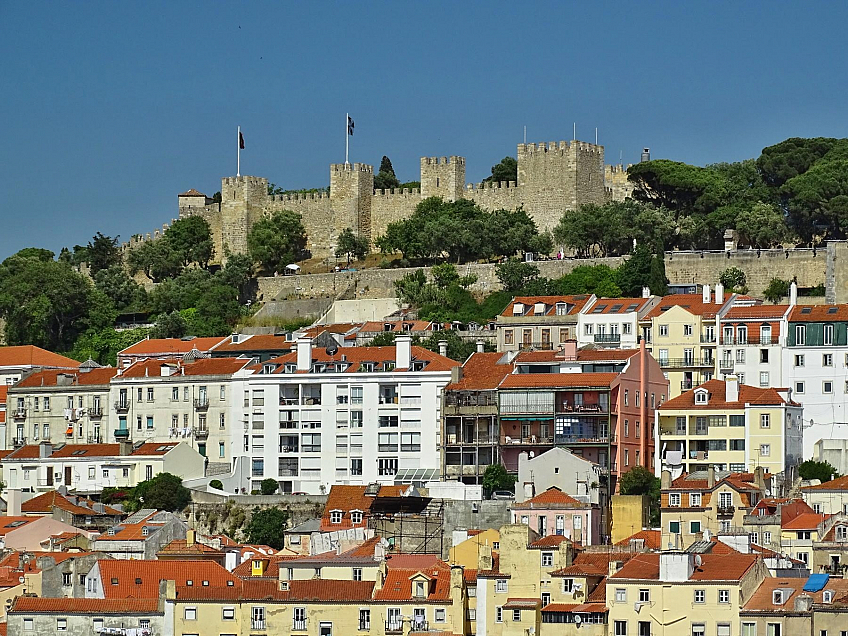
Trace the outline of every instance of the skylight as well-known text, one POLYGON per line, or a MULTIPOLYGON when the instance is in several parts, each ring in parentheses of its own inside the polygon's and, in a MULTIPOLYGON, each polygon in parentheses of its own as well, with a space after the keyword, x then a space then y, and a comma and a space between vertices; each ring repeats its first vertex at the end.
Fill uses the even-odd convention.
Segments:
POLYGON ((629 312, 635 311, 638 307, 638 303, 634 303, 629 305, 626 311, 629 312))
POLYGON ((837 307, 829 307, 827 313, 829 314, 833 314, 837 313, 838 309, 837 307))
POLYGON ((801 309, 801 313, 804 314, 810 314, 812 308, 810 307, 804 307, 801 309))
POLYGON ((610 313, 616 313, 620 311, 623 305, 621 304, 616 304, 614 305, 613 305, 610 311, 612 312, 610 313))
POLYGON ((592 313, 598 314, 603 312, 607 307, 606 303, 605 305, 598 305, 594 308, 592 313))

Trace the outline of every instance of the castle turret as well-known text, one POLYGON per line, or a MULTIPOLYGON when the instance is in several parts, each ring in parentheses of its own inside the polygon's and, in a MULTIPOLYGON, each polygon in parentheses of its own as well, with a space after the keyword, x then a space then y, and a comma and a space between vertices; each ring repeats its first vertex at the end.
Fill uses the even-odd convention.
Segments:
POLYGON ((221 197, 221 222, 222 246, 221 258, 226 251, 233 253, 247 253, 247 235, 250 228, 261 216, 266 208, 269 200, 268 189, 268 180, 265 178, 248 176, 222 178, 221 197))
POLYGON ((421 194, 423 198, 434 196, 439 196, 448 201, 455 201, 462 198, 465 185, 465 158, 456 156, 449 157, 421 157, 421 194))
POLYGON ((331 234, 329 238, 330 244, 326 247, 335 246, 338 235, 348 227, 359 235, 371 238, 371 212, 374 180, 373 166, 359 163, 330 164, 330 203, 332 218, 331 234))

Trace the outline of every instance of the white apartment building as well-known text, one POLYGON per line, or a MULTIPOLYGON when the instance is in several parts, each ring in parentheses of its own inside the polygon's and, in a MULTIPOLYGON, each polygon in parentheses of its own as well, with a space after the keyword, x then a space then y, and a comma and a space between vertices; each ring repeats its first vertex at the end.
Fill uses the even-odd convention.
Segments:
POLYGON ((598 298, 593 295, 580 310, 577 317, 577 343, 579 348, 589 345, 614 348, 631 349, 638 349, 639 320, 662 299, 651 295, 641 298, 598 298))
POLYGON ((77 494, 98 494, 106 487, 132 487, 163 472, 168 472, 190 480, 204 475, 204 459, 186 443, 174 441, 169 443, 140 443, 134 445, 130 442, 110 444, 53 444, 44 442, 19 447, 0 460, 3 476, 9 489, 31 492, 46 492, 62 486, 77 494))
POLYGON ((732 306, 724 315, 719 317, 719 350, 717 358, 718 376, 722 378, 732 375, 738 376, 739 383, 757 387, 783 387, 790 388, 784 378, 783 362, 788 325, 787 320, 792 305, 754 305, 752 306, 732 306))
POLYGON ((234 452, 245 460, 235 462, 238 487, 255 491, 263 479, 272 478, 279 482, 282 492, 322 493, 333 484, 393 483, 395 474, 401 469, 421 468, 439 470, 439 431, 441 392, 450 381, 451 369, 460 363, 420 347, 412 347, 410 336, 397 336, 395 347, 315 348, 308 337, 298 338, 295 352, 264 362, 261 372, 249 376, 243 404, 234 408, 240 412, 244 435, 239 435, 241 446, 234 452))

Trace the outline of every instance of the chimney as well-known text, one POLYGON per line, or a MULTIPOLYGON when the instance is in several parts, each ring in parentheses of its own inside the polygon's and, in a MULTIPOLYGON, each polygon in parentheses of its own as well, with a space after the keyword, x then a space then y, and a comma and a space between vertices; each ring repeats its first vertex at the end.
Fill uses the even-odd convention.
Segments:
POLYGON ((793 306, 797 304, 797 284, 794 280, 790 283, 789 296, 789 304, 793 306))
POLYGON ((478 570, 488 571, 492 570, 493 566, 492 549, 489 544, 479 545, 478 558, 478 570))
POLYGON ((563 355, 566 360, 576 360, 577 354, 577 340, 568 340, 560 345, 563 355))
POLYGON ((444 357, 447 357, 447 348, 448 344, 446 340, 440 340, 438 342, 439 354, 444 357))
POLYGON ((462 379, 463 375, 463 370, 461 365, 458 365, 451 368, 451 383, 457 383, 462 379))
POLYGON ((196 542, 196 530, 192 529, 188 529, 186 533, 186 546, 193 546, 196 542))
POLYGON ((734 375, 730 375, 725 378, 725 389, 726 393, 725 398, 726 402, 739 402, 739 387, 738 376, 734 375))
POLYGON ((661 474, 661 489, 664 490, 670 489, 672 480, 671 479, 671 472, 667 470, 663 470, 661 474))
POLYGON ((794 603, 794 612, 810 612, 812 606, 813 600, 812 596, 808 594, 801 594, 795 598, 794 603))
POLYGON ((312 339, 306 335, 298 338, 296 343, 297 355, 297 362, 296 371, 308 371, 311 369, 312 355, 312 339))
POLYGON ((457 625, 464 625, 465 615, 465 605, 463 597, 464 585, 464 566, 460 565, 450 565, 450 580, 451 618, 452 624, 457 625))
MULTIPOLYGON (((380 564, 377 569, 372 595, 376 595, 384 586, 388 568, 387 564, 387 560, 384 559, 380 564)), ((282 572, 283 568, 280 568, 282 572)))
POLYGON ((709 464, 707 471, 707 480, 708 488, 710 489, 714 488, 716 483, 715 467, 713 464, 709 464))
POLYGON ((48 441, 42 441, 39 445, 39 458, 43 459, 51 456, 53 451, 52 444, 48 441))
MULTIPOLYGON (((610 560, 608 563, 608 577, 612 577, 614 575, 620 570, 623 565, 622 561, 610 560)), ((566 541, 562 543, 567 543, 566 541)))
POLYGON ((702 292, 702 302, 709 305, 711 296, 711 289, 709 284, 705 284, 707 285, 703 285, 702 292))
POLYGON ((119 443, 119 456, 128 456, 132 454, 133 450, 133 445, 132 441, 128 440, 120 440, 119 443))
POLYGON ((724 304, 724 288, 722 283, 717 283, 715 287, 715 304, 721 305, 724 304))
POLYGON ((482 354, 485 350, 485 345, 484 340, 480 339, 479 338, 476 342, 477 352, 482 354))
MULTIPOLYGON (((398 335, 395 340, 396 350, 395 363, 397 369, 408 369, 411 364, 411 336, 407 335, 398 335)), ((439 344, 441 350, 441 341, 439 344)))
POLYGON ((694 572, 696 555, 678 551, 660 552, 659 559, 660 570, 659 577, 662 582, 681 582, 688 581, 694 572))
POLYGON ((765 491, 765 481, 764 476, 765 470, 763 466, 758 466, 753 470, 754 480, 754 484, 761 492, 763 495, 765 491))
POLYGON ((21 516, 22 492, 18 489, 9 489, 6 491, 7 497, 7 509, 6 516, 21 516))
POLYGON ((640 337, 640 353, 639 357, 640 373, 640 378, 639 391, 642 399, 640 406, 640 420, 637 426, 642 427, 640 450, 645 467, 650 467, 650 461, 649 457, 650 450, 648 444, 650 434, 648 407, 648 360, 649 354, 647 353, 645 339, 640 337))
POLYGON ((647 286, 643 286, 642 291, 642 298, 650 298, 651 294, 651 289, 647 286))

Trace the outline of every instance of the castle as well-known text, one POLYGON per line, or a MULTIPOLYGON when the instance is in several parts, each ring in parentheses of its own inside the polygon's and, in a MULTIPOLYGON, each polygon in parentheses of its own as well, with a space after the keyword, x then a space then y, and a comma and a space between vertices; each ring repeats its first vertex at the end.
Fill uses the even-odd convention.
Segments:
POLYGON ((215 242, 216 258, 222 258, 225 253, 244 253, 247 249, 247 235, 252 225, 263 216, 284 209, 301 214, 308 237, 308 248, 314 256, 328 256, 334 249, 339 233, 349 228, 372 241, 384 233, 389 223, 408 218, 422 199, 437 195, 448 201, 471 199, 486 210, 525 208, 541 230, 550 230, 556 225, 565 211, 587 203, 601 204, 609 200, 622 200, 631 193, 623 166, 604 166, 604 146, 579 141, 546 143, 519 144, 517 148, 517 182, 465 184, 465 157, 423 157, 420 163, 420 189, 375 190, 373 166, 359 163, 330 165, 330 193, 284 196, 268 195, 268 179, 251 176, 227 177, 222 179, 221 202, 217 203, 196 190, 190 190, 178 196, 179 217, 201 216, 209 222, 215 242))

